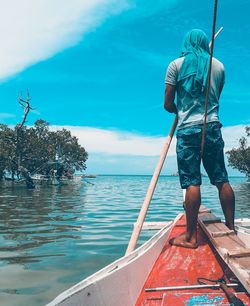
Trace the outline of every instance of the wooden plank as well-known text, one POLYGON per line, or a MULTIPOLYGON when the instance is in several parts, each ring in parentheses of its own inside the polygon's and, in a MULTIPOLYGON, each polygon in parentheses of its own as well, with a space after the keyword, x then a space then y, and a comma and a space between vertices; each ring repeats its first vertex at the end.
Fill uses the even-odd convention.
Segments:
POLYGON ((245 288, 248 293, 250 293, 250 249, 246 247, 243 241, 240 240, 234 232, 230 231, 226 225, 220 221, 214 214, 210 213, 201 213, 198 217, 199 224, 204 231, 211 242, 221 257, 228 266, 239 280, 245 288))
POLYGON ((219 222, 220 224, 221 220, 221 219, 213 214, 214 213, 209 212, 203 213, 201 215, 199 211, 200 216, 200 220, 201 219, 203 223, 217 223, 219 222))
POLYGON ((234 234, 234 231, 232 230, 226 230, 228 231, 224 231, 212 232, 212 236, 215 238, 216 237, 222 237, 228 235, 234 234))
POLYGON ((228 253, 229 258, 234 258, 238 257, 238 258, 242 257, 246 257, 250 256, 250 250, 249 248, 247 249, 243 249, 239 251, 235 251, 229 252, 228 253))

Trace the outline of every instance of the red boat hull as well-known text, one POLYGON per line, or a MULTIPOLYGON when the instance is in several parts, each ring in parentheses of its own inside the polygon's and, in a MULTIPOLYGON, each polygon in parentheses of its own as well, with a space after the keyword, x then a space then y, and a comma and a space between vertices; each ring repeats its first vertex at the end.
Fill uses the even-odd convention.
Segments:
MULTIPOLYGON (((167 305, 172 305, 176 306, 181 305, 231 305, 222 289, 215 290, 210 288, 202 289, 187 289, 171 291, 146 292, 144 288, 151 288, 175 286, 189 286, 198 284, 198 278, 205 278, 215 280, 223 278, 228 282, 232 282, 231 278, 236 278, 226 264, 222 261, 213 248, 202 230, 198 228, 198 239, 199 247, 196 249, 188 249, 180 247, 172 246, 167 241, 149 276, 139 297, 136 304, 137 306, 142 305, 154 306, 167 305)), ((242 286, 229 289, 246 305, 250 305, 250 298, 242 286)), ((185 216, 182 216, 176 223, 171 232, 169 239, 176 236, 185 231, 185 225, 186 223, 185 216)))

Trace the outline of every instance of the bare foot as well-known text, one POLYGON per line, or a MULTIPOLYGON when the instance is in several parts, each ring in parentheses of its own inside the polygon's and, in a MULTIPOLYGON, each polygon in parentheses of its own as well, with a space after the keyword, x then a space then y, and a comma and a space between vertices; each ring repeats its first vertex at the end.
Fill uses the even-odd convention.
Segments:
POLYGON ((171 245, 176 246, 180 246, 180 247, 196 249, 198 246, 198 244, 194 239, 189 241, 186 238, 186 233, 183 233, 178 236, 170 239, 169 242, 171 245))

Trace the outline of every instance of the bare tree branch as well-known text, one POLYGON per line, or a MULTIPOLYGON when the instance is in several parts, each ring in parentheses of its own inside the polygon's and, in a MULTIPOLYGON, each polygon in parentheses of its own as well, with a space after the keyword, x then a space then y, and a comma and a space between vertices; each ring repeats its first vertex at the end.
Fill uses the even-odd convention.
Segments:
POLYGON ((23 99, 20 93, 19 100, 19 104, 23 107, 24 111, 24 114, 23 119, 20 125, 19 126, 20 130, 23 127, 26 122, 27 117, 30 111, 31 109, 32 111, 31 105, 30 107, 30 102, 31 98, 30 97, 28 89, 27 92, 27 96, 26 100, 23 99))
POLYGON ((30 105, 30 100, 31 100, 28 89, 27 92, 27 96, 26 100, 22 98, 22 94, 20 93, 19 97, 18 102, 22 107, 24 111, 23 119, 21 123, 22 124, 17 124, 16 129, 17 127, 16 136, 16 146, 17 164, 17 169, 19 173, 20 165, 21 167, 22 153, 23 153, 21 149, 22 135, 22 129, 25 123, 26 123, 27 117, 29 113, 32 109, 30 105))

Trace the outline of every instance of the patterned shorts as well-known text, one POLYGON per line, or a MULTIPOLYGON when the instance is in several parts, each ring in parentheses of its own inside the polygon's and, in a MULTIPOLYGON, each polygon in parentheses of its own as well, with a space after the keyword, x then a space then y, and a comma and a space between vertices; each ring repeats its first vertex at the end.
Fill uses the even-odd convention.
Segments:
MULTIPOLYGON (((202 125, 198 125, 196 126, 190 127, 178 130, 177 135, 177 144, 176 149, 177 155, 177 159, 180 182, 182 189, 185 189, 191 185, 201 185, 201 173, 200 169, 201 159, 201 153, 202 125)), ((225 166, 223 148, 224 150, 224 142, 221 133, 221 124, 218 122, 207 123, 203 159, 203 165, 209 177, 211 184, 215 185, 218 183, 228 182, 228 175, 225 166)))

